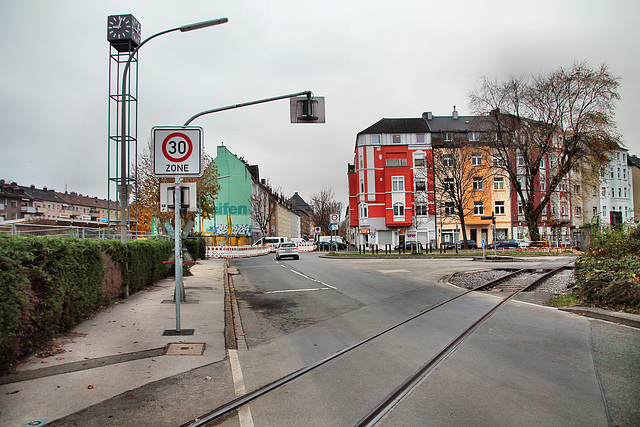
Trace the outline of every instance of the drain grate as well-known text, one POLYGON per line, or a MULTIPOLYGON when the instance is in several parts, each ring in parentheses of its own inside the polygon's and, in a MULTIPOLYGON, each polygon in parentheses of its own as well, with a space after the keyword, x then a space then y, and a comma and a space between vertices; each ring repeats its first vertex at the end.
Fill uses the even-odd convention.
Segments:
POLYGON ((205 343, 171 343, 167 345, 165 355, 203 355, 205 348, 205 343))

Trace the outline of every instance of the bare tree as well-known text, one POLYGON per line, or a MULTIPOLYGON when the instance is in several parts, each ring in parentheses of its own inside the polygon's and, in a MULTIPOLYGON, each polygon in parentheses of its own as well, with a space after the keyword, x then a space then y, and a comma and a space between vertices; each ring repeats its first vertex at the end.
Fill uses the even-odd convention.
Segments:
POLYGON ((311 216, 312 221, 316 226, 321 228, 321 234, 329 234, 330 214, 340 214, 342 209, 342 203, 335 201, 335 195, 331 187, 328 188, 323 188, 319 193, 311 195, 310 204, 313 209, 311 216))
POLYGON ((440 213, 446 218, 457 220, 460 224, 463 236, 464 247, 467 248, 466 216, 475 214, 478 208, 474 203, 482 203, 482 209, 484 209, 486 194, 483 187, 487 185, 490 172, 486 158, 483 162, 483 151, 479 147, 469 146, 466 135, 459 135, 453 134, 452 142, 434 141, 434 174, 436 194, 442 197, 440 213))
POLYGON ((276 204, 273 198, 268 182, 266 185, 258 184, 257 192, 251 196, 251 214, 253 218, 259 226, 263 236, 270 236, 270 226, 273 219, 275 218, 276 204))
POLYGON ((578 63, 567 69, 561 68, 551 73, 534 76, 527 80, 513 78, 505 82, 498 82, 484 78, 482 84, 470 95, 470 106, 478 118, 476 125, 490 131, 494 136, 491 151, 499 160, 495 166, 502 168, 521 202, 524 216, 532 240, 540 240, 538 221, 544 209, 559 186, 568 176, 572 169, 579 168, 585 173, 599 174, 608 162, 610 153, 621 144, 614 120, 615 102, 621 98, 617 92, 620 78, 612 76, 605 64, 594 70, 585 63, 578 63), (543 190, 540 184, 540 169, 544 164, 546 185, 543 190))

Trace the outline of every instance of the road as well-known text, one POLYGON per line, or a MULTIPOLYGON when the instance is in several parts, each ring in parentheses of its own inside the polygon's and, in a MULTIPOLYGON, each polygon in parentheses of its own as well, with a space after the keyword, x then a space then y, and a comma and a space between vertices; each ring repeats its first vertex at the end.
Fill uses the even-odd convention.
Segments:
MULTIPOLYGON (((523 267, 534 268, 560 266, 570 260, 563 257, 538 259, 525 262, 486 263, 456 259, 422 260, 353 260, 320 258, 316 253, 302 254, 300 260, 276 260, 271 257, 232 260, 233 285, 240 310, 243 342, 238 352, 238 368, 235 379, 242 389, 253 390, 301 368, 308 366, 460 292, 445 281, 451 273, 462 271, 523 267)), ((381 425, 606 425, 611 422, 592 355, 592 329, 587 319, 545 307, 514 301, 502 308, 422 381, 417 388, 381 421, 381 425)), ((252 402, 242 417, 241 425, 316 425, 354 425, 401 381, 411 374, 458 333, 496 303, 496 296, 471 294, 424 316, 344 355, 252 402)), ((234 416, 223 424, 238 425, 234 416)))

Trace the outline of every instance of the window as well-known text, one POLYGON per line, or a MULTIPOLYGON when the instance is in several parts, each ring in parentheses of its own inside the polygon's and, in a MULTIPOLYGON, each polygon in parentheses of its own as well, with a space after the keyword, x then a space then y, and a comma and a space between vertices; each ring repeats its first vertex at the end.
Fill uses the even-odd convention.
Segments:
POLYGON ((404 216, 404 204, 403 204, 399 202, 393 205, 394 217, 400 217, 404 216))
POLYGON ((392 142, 395 144, 400 144, 401 142, 401 135, 399 134, 396 134, 392 135, 392 142))
POLYGON ((425 204, 419 204, 415 206, 416 210, 416 215, 425 216, 429 215, 428 214, 428 206, 425 204))
POLYGON ((446 202, 445 205, 445 215, 455 215, 455 211, 454 204, 453 202, 446 202))
POLYGON ((480 139, 479 132, 468 132, 468 140, 471 141, 479 141, 480 139))
POLYGON ((505 213, 505 202, 503 201, 495 201, 494 206, 494 214, 497 215, 504 215, 505 213))
POLYGON ((580 194, 581 190, 581 186, 579 185, 574 185, 574 193, 578 195, 580 194))
POLYGON ((453 155, 451 154, 445 154, 444 156, 443 154, 442 160, 443 166, 448 167, 453 167, 453 155))
POLYGON ((519 201, 518 204, 518 213, 519 215, 523 215, 524 212, 523 207, 522 201, 519 201))
POLYGON ((493 157, 493 166, 498 167, 504 166, 505 164, 503 157, 499 154, 494 154, 493 157))
POLYGON ((444 181, 444 190, 447 191, 454 191, 455 187, 454 179, 452 178, 445 178, 444 181))
POLYGON ((368 205, 364 204, 363 203, 360 207, 360 217, 363 218, 367 218, 368 216, 368 205))
POLYGON ((416 134, 416 141, 418 144, 422 144, 426 143, 426 134, 416 134))
POLYGON ((415 191, 426 191, 426 181, 421 179, 415 181, 415 191))
POLYGON ((525 166, 525 160, 524 156, 520 155, 518 155, 517 158, 517 166, 525 166))
POLYGON ((453 140, 453 136, 452 133, 448 132, 445 132, 443 135, 443 140, 447 142, 449 142, 453 140))
POLYGON ((364 155, 360 154, 359 159, 359 168, 362 169, 364 168, 364 161, 363 156, 364 155))
POLYGON ((425 167, 426 165, 426 159, 424 158, 415 158, 414 161, 414 167, 425 167))
POLYGON ((371 135, 371 143, 375 145, 379 145, 381 142, 381 135, 371 135))
POLYGON ((474 215, 484 215, 484 202, 480 201, 474 201, 474 215))
POLYGON ((581 217, 582 212, 582 208, 578 206, 578 207, 575 208, 575 215, 579 217, 580 215, 581 217))
POLYGON ((473 153, 472 156, 472 166, 481 166, 482 164, 482 154, 480 153, 473 153))
POLYGON ((546 191, 546 179, 543 177, 541 177, 540 182, 540 188, 542 192, 546 191))
POLYGON ((386 166, 389 167, 396 167, 407 166, 407 164, 406 159, 386 159, 386 166))
POLYGON ((396 176, 392 178, 392 191, 396 192, 403 191, 404 191, 404 177, 400 176, 401 177, 396 176))
POLYGON ((545 163, 544 158, 541 158, 540 161, 540 169, 545 169, 545 163))
POLYGON ((360 182, 360 194, 365 193, 364 179, 361 179, 360 182))
POLYGON ((504 190, 504 178, 502 177, 494 177, 494 190, 504 190))
POLYGON ((483 190, 483 181, 482 177, 474 177, 473 180, 473 190, 475 191, 479 191, 483 190))

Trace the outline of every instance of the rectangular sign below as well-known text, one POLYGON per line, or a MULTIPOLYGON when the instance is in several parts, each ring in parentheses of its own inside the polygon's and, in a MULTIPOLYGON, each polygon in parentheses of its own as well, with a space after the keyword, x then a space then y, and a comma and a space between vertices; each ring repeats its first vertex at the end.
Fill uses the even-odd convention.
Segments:
POLYGON ((151 137, 153 154, 153 175, 160 177, 200 177, 203 173, 202 161, 204 148, 203 137, 203 130, 199 127, 152 127, 151 137))

